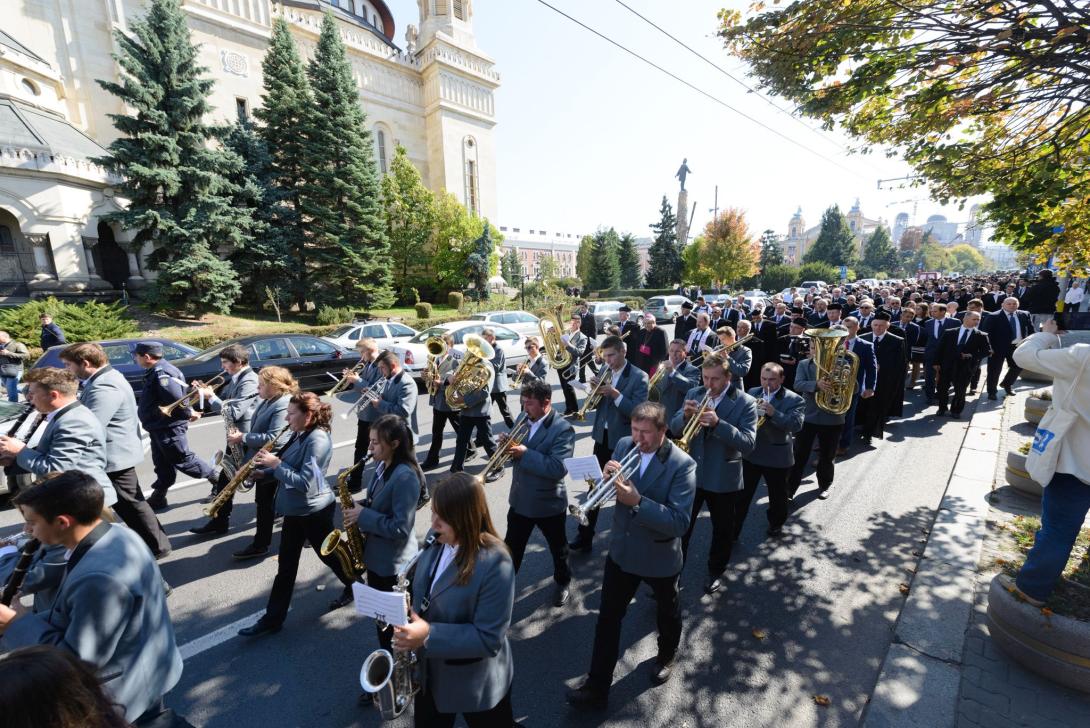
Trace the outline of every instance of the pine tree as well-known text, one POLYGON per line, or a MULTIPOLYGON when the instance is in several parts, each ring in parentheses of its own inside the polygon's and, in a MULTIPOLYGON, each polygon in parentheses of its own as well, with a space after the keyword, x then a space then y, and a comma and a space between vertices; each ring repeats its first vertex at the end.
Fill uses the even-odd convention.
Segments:
POLYGON ((619 269, 619 283, 621 288, 635 289, 640 287, 642 276, 640 266, 639 255, 636 245, 635 235, 627 233, 620 237, 617 252, 617 257, 619 269))
POLYGON ((619 236, 613 228, 606 230, 600 229, 595 233, 586 285, 590 290, 607 290, 617 287, 620 279, 617 252, 620 242, 619 236))
POLYGON ((657 289, 672 287, 681 282, 684 268, 681 251, 684 247, 684 242, 680 243, 677 239, 677 220, 672 207, 665 195, 660 206, 660 221, 651 226, 655 236, 649 251, 649 269, 646 281, 647 288, 657 289))
POLYGON ((250 241, 251 218, 248 210, 233 205, 236 186, 231 180, 239 175, 244 162, 235 154, 216 143, 225 130, 205 123, 203 118, 212 110, 208 101, 214 82, 199 61, 178 0, 152 0, 146 15, 131 24, 131 35, 115 31, 120 52, 114 56, 122 70, 120 82, 97 81, 136 113, 109 115, 120 135, 109 147, 107 156, 96 161, 122 177, 117 196, 129 199, 128 209, 104 217, 105 221, 136 232, 131 249, 138 252, 148 241, 155 246, 146 262, 159 275, 148 296, 158 307, 195 314, 213 310, 228 312, 241 291, 234 268, 217 254, 244 248, 250 241))
POLYGON ((398 144, 390 168, 390 173, 383 178, 381 184, 386 227, 389 246, 393 284, 397 292, 416 285, 426 266, 429 256, 429 245, 435 222, 435 203, 433 194, 424 185, 419 172, 408 158, 405 148, 398 144))
POLYGON ((772 230, 770 229, 763 232, 760 239, 760 253, 759 266, 762 273, 772 266, 785 264, 785 260, 783 251, 779 236, 772 230))
POLYGON ((284 280, 296 304, 303 308, 309 292, 307 237, 302 214, 301 194, 305 184, 303 162, 307 121, 312 102, 310 87, 303 64, 287 24, 280 16, 274 20, 271 44, 262 62, 263 82, 262 106, 253 113, 262 124, 258 130, 270 155, 270 169, 274 191, 271 223, 290 257, 290 267, 284 280))
POLYGON ((310 246, 308 272, 311 291, 316 301, 342 305, 354 303, 371 308, 390 306, 394 299, 390 286, 390 266, 377 167, 371 133, 365 126, 365 118, 337 23, 332 14, 327 12, 324 16, 317 46, 307 70, 314 101, 307 115, 303 156, 304 185, 301 200, 310 246))
POLYGON ((516 287, 520 287, 523 274, 523 268, 520 260, 516 252, 512 249, 507 252, 501 260, 501 274, 504 278, 509 286, 516 287))
POLYGON ((840 211, 838 205, 833 205, 825 211, 822 218, 821 229, 818 237, 807 251, 803 259, 803 263, 816 262, 823 262, 833 266, 852 265, 855 259, 856 246, 852 232, 845 217, 840 211))
POLYGON ((879 226, 865 243, 863 261, 863 265, 872 272, 882 272, 888 274, 894 273, 899 266, 899 257, 888 231, 884 226, 879 226))

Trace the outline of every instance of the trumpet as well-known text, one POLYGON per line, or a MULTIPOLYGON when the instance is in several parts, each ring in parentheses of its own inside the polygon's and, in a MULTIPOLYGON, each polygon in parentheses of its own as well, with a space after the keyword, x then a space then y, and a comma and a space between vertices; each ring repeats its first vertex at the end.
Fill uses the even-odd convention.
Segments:
POLYGON ((686 423, 683 429, 680 437, 674 440, 674 444, 686 453, 689 453, 692 439, 701 426, 700 421, 701 416, 707 411, 709 402, 711 401, 712 395, 710 390, 706 390, 705 395, 698 405, 696 410, 692 416, 686 423))
POLYGON ((640 450, 634 446, 620 461, 620 468, 611 474, 603 476, 592 488, 585 500, 580 505, 569 505, 568 511, 581 525, 585 526, 589 524, 588 514, 592 511, 598 509, 617 493, 615 487, 618 480, 628 480, 637 470, 640 463, 640 450))
MULTIPOLYGON (((756 429, 760 429, 767 419, 767 415, 762 411, 764 410, 759 410, 760 413, 756 425, 756 429)), ((767 398, 769 393, 767 388, 762 388, 762 392, 764 396, 760 402, 768 402, 767 398)))
POLYGON ((525 373, 529 368, 528 363, 523 363, 517 366, 515 378, 509 383, 509 389, 513 389, 517 390, 521 389, 522 380, 525 373))
MULTIPOLYGON (((668 371, 672 371, 672 367, 668 370, 667 368, 670 363, 669 358, 659 363, 656 368, 654 373, 650 379, 648 384, 649 394, 654 391, 659 383, 668 371)), ((656 392, 655 396, 657 401, 658 396, 656 392)))
POLYGON ((435 396, 439 388, 441 376, 438 367, 437 360, 446 354, 449 347, 441 336, 432 336, 426 340, 425 345, 428 355, 423 377, 429 396, 435 396))
POLYGON ((351 415, 361 408, 379 400, 383 392, 388 381, 386 377, 382 377, 363 391, 358 399, 350 408, 339 416, 345 420, 349 419, 351 415))
POLYGON ((484 469, 477 477, 478 482, 485 483, 488 476, 503 469, 511 457, 510 452, 511 447, 520 445, 525 439, 529 433, 530 423, 527 415, 523 412, 519 416, 512 428, 507 434, 507 438, 501 445, 497 447, 496 451, 489 460, 484 469))
POLYGON ((755 334, 748 334, 730 345, 721 345, 709 350, 702 352, 694 359, 693 364, 699 366, 706 357, 718 354, 726 355, 730 353, 753 338, 755 334))
POLYGON ((581 407, 574 417, 579 421, 585 421, 589 410, 597 407, 601 400, 602 396, 600 390, 606 381, 611 381, 612 377, 612 371, 605 367, 589 392, 581 407))
POLYGON ((193 389, 182 397, 168 405, 164 405, 159 407, 160 412, 166 417, 171 417, 174 411, 180 407, 187 407, 191 406, 192 401, 199 397, 199 393, 195 387, 198 384, 216 389, 224 384, 227 378, 227 371, 223 370, 207 383, 200 382, 195 382, 190 385, 193 389))
POLYGON ((349 374, 359 374, 368 363, 361 358, 361 359, 338 380, 332 388, 325 393, 325 397, 335 395, 343 391, 349 386, 348 377, 349 374))

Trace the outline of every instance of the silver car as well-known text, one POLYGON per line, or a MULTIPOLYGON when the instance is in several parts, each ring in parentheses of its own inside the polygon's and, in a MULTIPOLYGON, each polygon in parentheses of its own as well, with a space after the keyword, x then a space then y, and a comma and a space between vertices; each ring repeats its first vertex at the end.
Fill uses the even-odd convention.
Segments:
MULTIPOLYGON (((619 319, 620 308, 625 305, 623 302, 618 301, 590 302, 588 308, 589 312, 593 315, 595 320, 597 333, 603 333, 608 326, 618 323, 619 319)), ((637 319, 642 315, 642 311, 634 310, 630 314, 630 319, 637 319)))
POLYGON ((682 305, 686 303, 693 304, 687 297, 679 295, 653 297, 648 300, 645 306, 645 313, 649 313, 654 315, 657 323, 672 322, 682 314, 682 305))
POLYGON ((525 336, 539 336, 538 317, 528 312, 520 310, 512 311, 497 311, 474 314, 469 317, 469 320, 484 321, 491 325, 500 324, 525 336))

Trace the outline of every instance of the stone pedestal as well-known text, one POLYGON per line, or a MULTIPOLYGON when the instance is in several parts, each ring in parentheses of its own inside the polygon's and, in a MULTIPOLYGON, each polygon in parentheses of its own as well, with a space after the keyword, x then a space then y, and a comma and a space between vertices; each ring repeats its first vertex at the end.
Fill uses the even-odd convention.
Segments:
POLYGON ((689 207, 687 190, 682 189, 679 193, 677 208, 677 236, 679 244, 683 246, 687 243, 689 231, 689 207))

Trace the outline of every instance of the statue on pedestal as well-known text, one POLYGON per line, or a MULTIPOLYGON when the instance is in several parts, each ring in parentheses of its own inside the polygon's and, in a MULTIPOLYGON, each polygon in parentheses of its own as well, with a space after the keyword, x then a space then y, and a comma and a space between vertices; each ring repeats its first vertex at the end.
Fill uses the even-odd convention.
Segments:
POLYGON ((410 56, 414 56, 416 52, 419 38, 419 31, 415 25, 409 24, 406 29, 405 37, 406 45, 406 53, 410 56))
POLYGON ((681 191, 685 191, 685 183, 687 175, 691 172, 690 168, 687 165, 687 159, 686 157, 675 175, 675 178, 680 179, 681 191))

